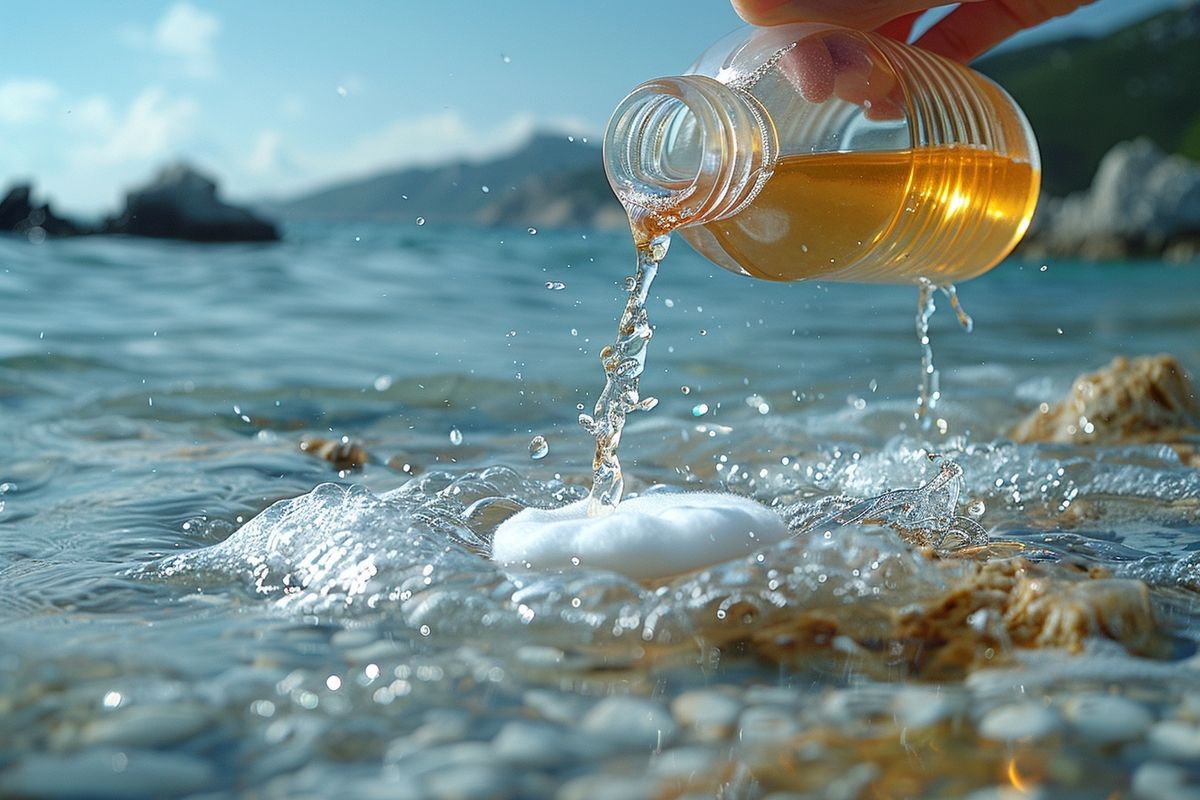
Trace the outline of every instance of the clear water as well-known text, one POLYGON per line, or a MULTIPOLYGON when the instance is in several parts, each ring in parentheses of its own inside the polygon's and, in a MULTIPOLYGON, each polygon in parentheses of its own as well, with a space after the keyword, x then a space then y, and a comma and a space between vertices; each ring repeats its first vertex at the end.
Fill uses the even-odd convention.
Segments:
MULTIPOLYGON (((566 727, 609 693, 671 699, 696 686, 740 691, 751 704, 782 688, 801 698, 794 724, 861 738, 863 728, 830 710, 832 697, 870 708, 874 691, 919 680, 845 654, 783 667, 705 644, 723 624, 750 619, 765 626, 800 607, 856 609, 917 602, 944 587, 947 574, 855 502, 943 479, 929 452, 951 456, 964 472, 937 485, 949 525, 969 544, 981 534, 1018 543, 1048 566, 1069 560, 1145 580, 1175 645, 1154 660, 1103 647, 1085 658, 1050 653, 1018 673, 938 684, 938 696, 990 703, 1080 685, 1106 691, 1115 681, 1155 708, 1176 708, 1195 684, 1194 643, 1200 636, 1200 476, 1161 445, 1097 448, 1011 444, 1003 433, 1025 414, 1063 394, 1076 374, 1123 354, 1170 352, 1200 370, 1200 270, 1151 264, 1008 263, 962 288, 978 324, 970 338, 956 331, 952 314, 933 318, 945 433, 915 425, 912 387, 922 356, 912 334, 912 287, 761 283, 734 277, 677 246, 648 298, 656 343, 639 381, 662 401, 654 413, 632 417, 621 442, 625 492, 726 488, 778 506, 801 534, 784 548, 650 586, 587 570, 559 576, 504 572, 482 556, 493 527, 522 505, 551 506, 588 496, 595 444, 575 419, 595 396, 598 351, 609 341, 631 251, 626 234, 437 230, 426 227, 298 227, 282 245, 213 247, 101 239, 41 243, 0 240, 0 427, 7 457, 0 464, 0 794, 47 785, 60 797, 85 774, 83 797, 224 793, 455 797, 436 781, 482 764, 507 724, 536 717, 566 727), (310 436, 357 441, 371 456, 363 470, 342 473, 298 446, 310 436)), ((547 796, 587 775, 662 776, 662 756, 594 747, 558 762, 530 757, 500 796, 547 796)), ((1128 775, 1151 756, 1139 745, 1116 752, 1065 739, 1055 752, 1079 766, 1076 797, 1130 784, 1128 775)), ((959 775, 950 795, 999 781, 1014 751, 980 746, 953 724, 972 752, 947 765, 928 751, 921 770, 959 775)), ((758 797, 770 781, 745 741, 720 751, 724 797, 758 797)), ((843 778, 865 764, 851 747, 825 756, 843 778)), ((915 739, 877 734, 903 764, 915 739)))

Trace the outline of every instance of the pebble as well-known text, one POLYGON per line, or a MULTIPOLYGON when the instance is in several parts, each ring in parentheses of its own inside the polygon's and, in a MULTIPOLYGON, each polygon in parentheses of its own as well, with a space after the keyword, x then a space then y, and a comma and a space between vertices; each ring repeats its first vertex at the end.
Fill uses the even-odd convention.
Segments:
POLYGON ((613 696, 600 701, 584 717, 580 726, 583 731, 620 747, 631 749, 657 750, 670 744, 676 736, 678 727, 667 708, 658 702, 643 698, 624 696, 613 696))
POLYGON ((1200 800, 1200 787, 1186 785, 1187 771, 1180 766, 1158 762, 1147 762, 1137 768, 1132 777, 1131 786, 1133 797, 1139 800, 1200 800))
POLYGON ((82 730, 81 739, 86 744, 106 744, 153 748, 171 744, 193 736, 209 726, 213 719, 208 709, 198 705, 166 705, 133 706, 120 709, 104 715, 88 723, 82 730))
POLYGON ((1138 702, 1117 696, 1098 694, 1074 697, 1063 704, 1063 710, 1073 729, 1086 739, 1099 744, 1110 744, 1141 739, 1154 721, 1153 715, 1147 708, 1138 702))
POLYGON ((28 756, 0 775, 0 795, 67 798, 120 798, 179 795, 199 791, 213 780, 212 768, 205 762, 187 755, 131 749, 96 748, 65 756, 37 754, 28 756))
POLYGON ((949 697, 944 692, 934 689, 912 686, 903 688, 897 692, 892 701, 892 711, 899 726, 909 728, 922 728, 935 725, 951 717, 959 711, 961 704, 949 697))
POLYGON ((518 796, 520 787, 517 780, 503 765, 493 764, 463 764, 450 769, 443 769, 426 773, 424 780, 426 787, 434 798, 449 800, 504 800, 518 796))
POLYGON ((1148 740, 1154 752, 1164 758, 1174 760, 1193 760, 1200 759, 1200 726, 1177 720, 1167 720, 1155 724, 1150 730, 1148 740))
POLYGON ((593 701, 580 696, 542 689, 526 691, 523 696, 524 703, 538 713, 546 720, 566 725, 574 725, 593 706, 593 701))
POLYGON ((505 723, 491 743, 497 757, 507 763, 518 767, 549 768, 564 766, 590 754, 594 748, 589 748, 572 733, 556 725, 544 722, 518 720, 505 723))
POLYGON ((650 773, 664 777, 688 779, 709 774, 721 769, 725 763, 725 758, 718 754, 714 748, 702 746, 687 746, 670 749, 652 758, 650 765, 650 773))
POLYGON ((770 706, 751 706, 741 714, 738 721, 738 734, 743 744, 750 745, 772 745, 785 743, 800 732, 801 728, 796 712, 789 709, 770 706))
POLYGON ((592 774, 578 778, 562 785, 555 795, 556 800, 633 800, 637 798, 651 798, 659 795, 659 784, 652 779, 621 775, 592 774))
POLYGON ((713 690, 704 689, 684 692, 671 703, 671 710, 679 724, 692 728, 695 738, 701 741, 710 742, 723 740, 732 734, 743 705, 739 700, 724 692, 713 690))
POLYGON ((1031 740, 1043 739, 1059 732, 1062 726, 1061 718, 1054 710, 1033 702, 1026 702, 997 708, 990 711, 979 721, 978 732, 982 737, 996 741, 1031 740))

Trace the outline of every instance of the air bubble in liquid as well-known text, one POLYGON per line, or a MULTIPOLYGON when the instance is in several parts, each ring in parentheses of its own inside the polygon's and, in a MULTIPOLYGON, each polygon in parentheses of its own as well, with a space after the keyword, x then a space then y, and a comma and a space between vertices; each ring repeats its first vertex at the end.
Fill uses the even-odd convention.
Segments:
POLYGON ((449 434, 449 439, 452 445, 457 446, 461 445, 463 441, 463 434, 458 428, 452 428, 449 434))

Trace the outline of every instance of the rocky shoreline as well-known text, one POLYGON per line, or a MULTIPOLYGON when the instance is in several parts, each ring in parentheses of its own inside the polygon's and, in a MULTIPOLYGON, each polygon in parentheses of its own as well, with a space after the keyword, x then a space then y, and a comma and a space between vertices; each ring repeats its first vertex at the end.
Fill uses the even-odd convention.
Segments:
POLYGON ((26 236, 31 242, 38 243, 50 237, 94 235, 120 235, 184 240, 194 242, 267 242, 280 240, 277 224, 246 209, 229 204, 220 198, 216 181, 183 162, 166 166, 148 183, 127 193, 123 210, 97 225, 89 225, 60 216, 47 203, 35 204, 31 184, 18 184, 10 188, 0 203, 0 231, 26 236))
POLYGON ((1178 155, 1169 155, 1147 138, 1117 144, 1104 156, 1089 188, 1062 198, 1043 198, 1019 252, 1032 257, 1081 258, 1087 260, 1113 260, 1131 258, 1163 258, 1176 263, 1200 257, 1200 165, 1178 155))

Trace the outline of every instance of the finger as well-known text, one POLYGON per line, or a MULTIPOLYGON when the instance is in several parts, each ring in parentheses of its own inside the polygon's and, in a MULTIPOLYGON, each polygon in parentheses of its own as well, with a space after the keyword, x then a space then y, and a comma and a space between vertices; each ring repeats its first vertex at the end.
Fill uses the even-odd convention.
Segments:
POLYGON ((893 39, 903 42, 907 42, 911 36, 913 28, 916 22, 924 13, 923 11, 915 11, 887 22, 875 29, 875 32, 893 39))
POLYGON ((844 0, 731 0, 734 9, 743 19, 751 24, 765 26, 797 22, 815 22, 835 24, 859 30, 874 30, 896 18, 944 4, 944 0, 858 0, 851 2, 844 0))
POLYGON ((784 53, 779 62, 780 72, 805 99, 813 103, 822 103, 831 97, 834 91, 835 77, 833 57, 823 40, 819 37, 814 36, 799 40, 794 47, 784 53))
POLYGON ((914 43, 918 46, 960 62, 966 63, 1019 31, 1033 27, 1049 19, 1067 14, 1093 0, 995 0, 985 3, 963 4, 949 14, 914 43))

